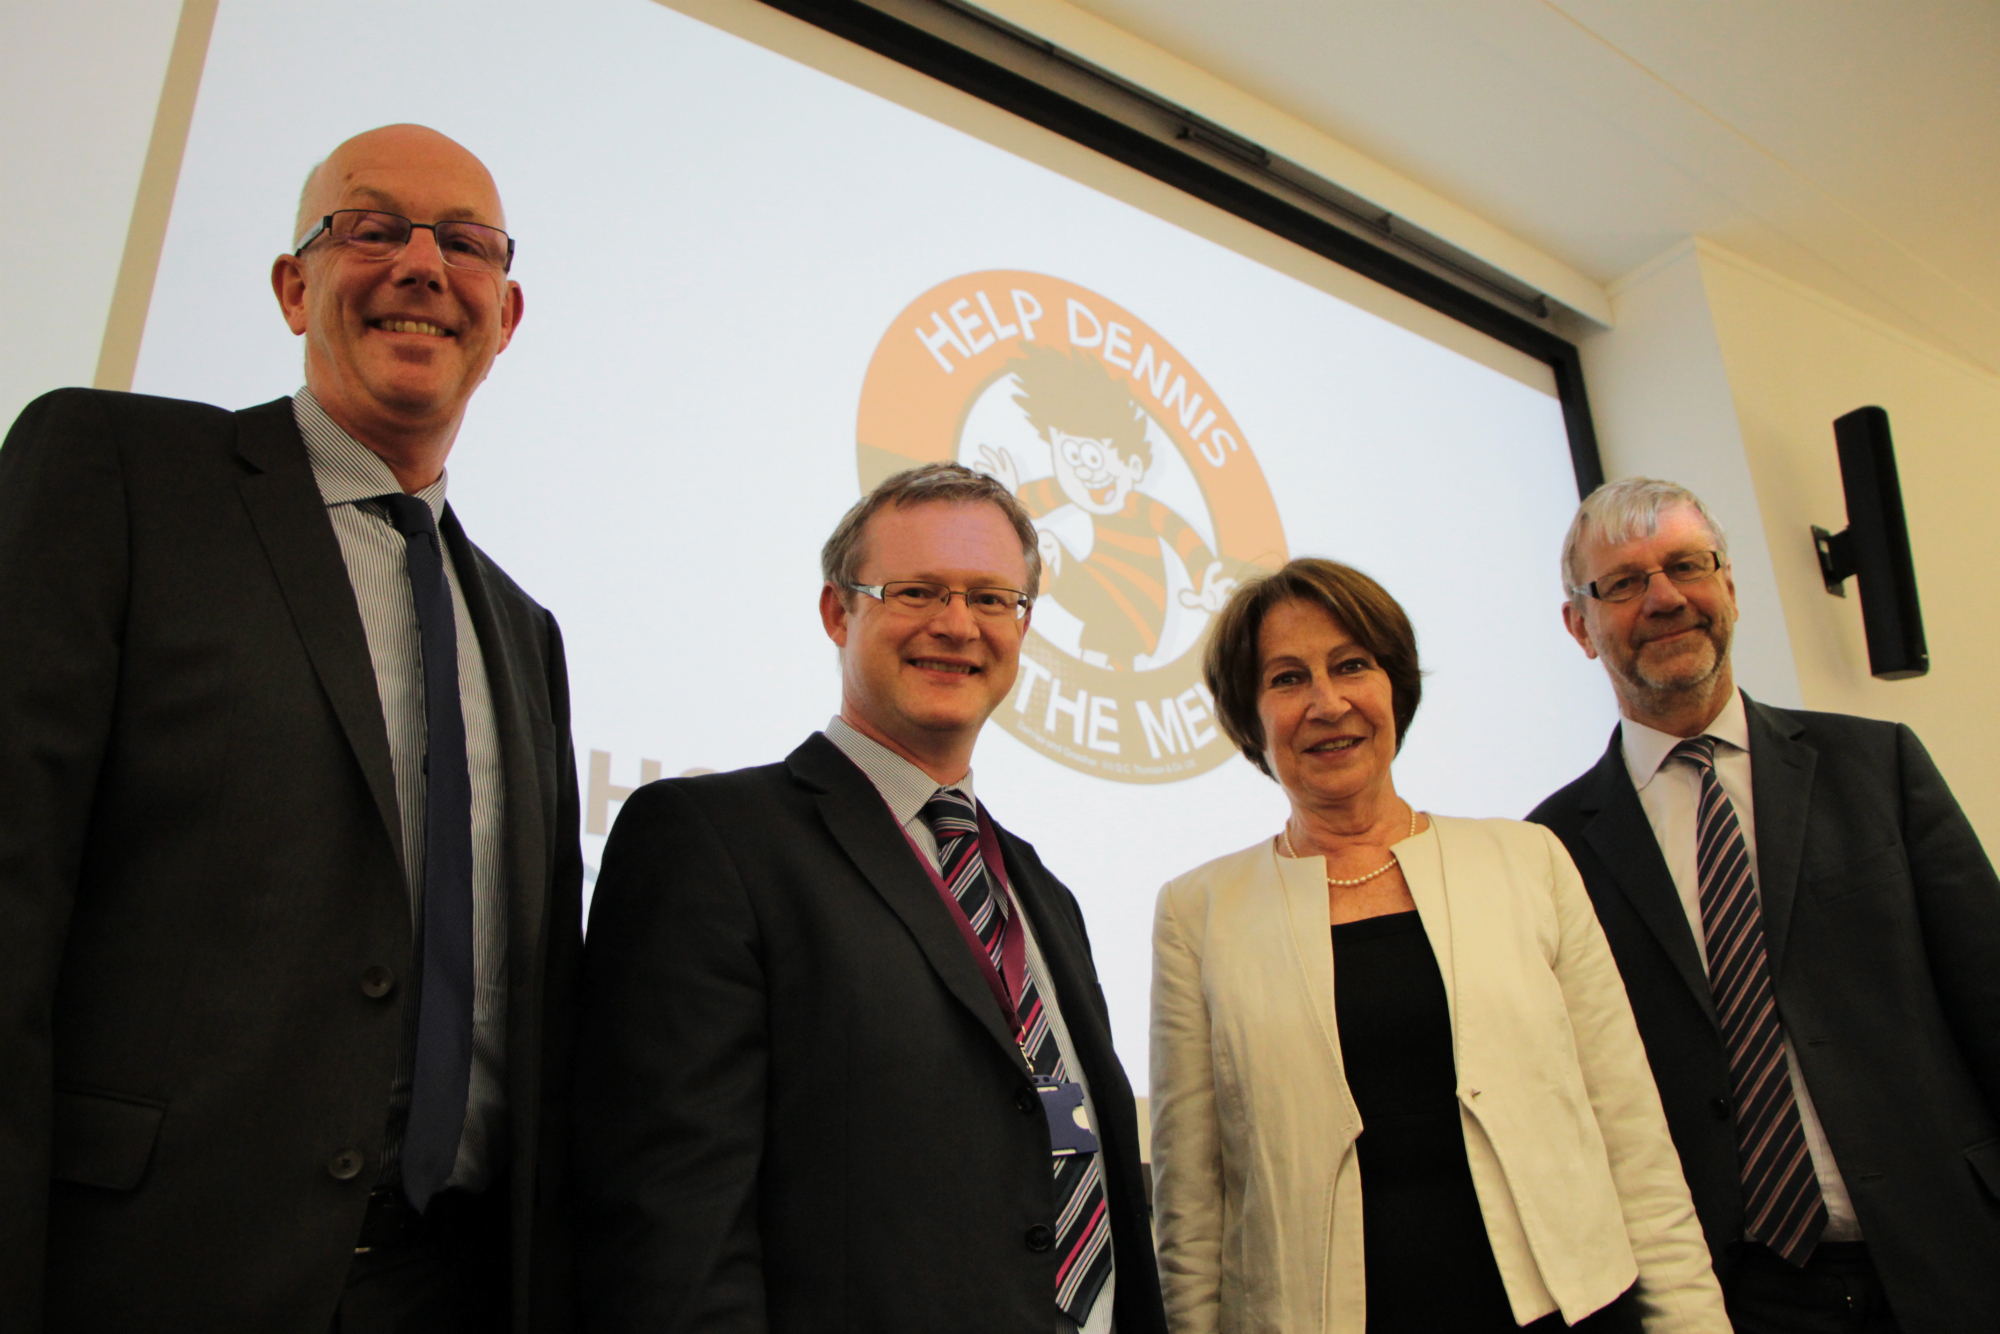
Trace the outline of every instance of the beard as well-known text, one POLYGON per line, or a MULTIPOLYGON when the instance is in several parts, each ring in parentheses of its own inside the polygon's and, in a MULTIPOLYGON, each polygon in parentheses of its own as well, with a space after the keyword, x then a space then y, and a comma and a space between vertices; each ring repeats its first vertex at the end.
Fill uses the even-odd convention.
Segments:
POLYGON ((1628 641, 1617 655, 1603 655, 1613 674, 1632 691, 1656 706, 1704 697, 1722 676, 1730 648, 1733 627, 1726 621, 1690 615, 1686 623, 1640 628, 1634 632, 1636 642, 1628 641), (1657 648, 1659 638, 1677 636, 1671 647, 1657 648))

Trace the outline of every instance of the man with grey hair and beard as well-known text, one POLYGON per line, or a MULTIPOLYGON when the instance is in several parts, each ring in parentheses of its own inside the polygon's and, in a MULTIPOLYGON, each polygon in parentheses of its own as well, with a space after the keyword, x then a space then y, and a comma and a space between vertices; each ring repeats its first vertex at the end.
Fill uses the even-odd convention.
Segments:
POLYGON ((1586 654, 1605 663, 1623 716, 1601 761, 1530 814, 1561 837, 1584 878, 1622 973, 1737 1331, 1897 1330, 1933 1334, 1987 1327, 2000 1303, 2000 879, 1940 774, 1908 727, 1864 718, 1776 709, 1736 690, 1729 657, 1737 610, 1725 534, 1698 497, 1673 483, 1631 478, 1601 487, 1580 506, 1563 548, 1564 624, 1586 654))

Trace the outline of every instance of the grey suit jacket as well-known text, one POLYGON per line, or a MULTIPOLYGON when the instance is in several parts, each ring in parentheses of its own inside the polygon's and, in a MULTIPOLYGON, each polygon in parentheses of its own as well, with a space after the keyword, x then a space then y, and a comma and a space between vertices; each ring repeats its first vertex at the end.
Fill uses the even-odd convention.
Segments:
MULTIPOLYGON (((328 1328, 372 1185, 415 962, 388 742, 361 620, 287 399, 235 414, 196 403, 69 389, 32 403, 0 449, 0 875, 0 1323, 11 1329, 312 1331, 328 1328), (382 997, 364 991, 363 973, 380 965, 396 980, 382 997)), ((571 980, 580 951, 576 791, 561 640, 552 619, 476 549, 448 511, 444 526, 489 673, 506 783, 505 835, 510 909, 508 1078, 515 1327, 559 1327, 570 1302, 560 1204, 562 1121, 571 980)))
MULTIPOLYGON (((1909 1334, 1985 1328, 2000 1309, 2000 881, 1939 772, 1907 726, 1841 715, 1780 710, 1747 700, 1760 883, 1776 1002, 1896 1315, 1909 1334)), ((1562 838, 1582 874, 1621 969, 1704 1230, 1722 1275, 1731 1272, 1731 1244, 1742 1238, 1743 1212, 1726 1062, 1702 962, 1666 865, 1632 785, 1616 730, 1601 762, 1531 813, 1562 838)))

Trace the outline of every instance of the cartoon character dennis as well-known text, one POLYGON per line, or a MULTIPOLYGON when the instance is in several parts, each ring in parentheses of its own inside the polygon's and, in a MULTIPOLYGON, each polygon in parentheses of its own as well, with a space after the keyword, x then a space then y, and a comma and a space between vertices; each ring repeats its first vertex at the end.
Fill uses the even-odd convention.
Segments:
POLYGON ((1050 446, 1055 476, 1020 485, 1015 462, 1007 449, 981 445, 982 468, 1014 490, 1036 522, 1045 569, 1043 590, 1082 622, 1081 645, 1086 661, 1129 671, 1136 656, 1156 654, 1167 616, 1167 573, 1161 542, 1178 555, 1195 587, 1180 590, 1180 605, 1190 610, 1218 612, 1235 584, 1195 529, 1170 507, 1136 489, 1153 462, 1143 411, 1123 386, 1089 356, 1029 344, 1013 369, 1021 389, 1014 397, 1032 427, 1050 446))

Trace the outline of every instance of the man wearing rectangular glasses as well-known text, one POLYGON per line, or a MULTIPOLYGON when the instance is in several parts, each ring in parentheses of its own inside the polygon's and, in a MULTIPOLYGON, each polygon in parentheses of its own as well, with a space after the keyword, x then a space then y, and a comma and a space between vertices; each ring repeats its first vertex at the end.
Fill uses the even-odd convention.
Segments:
POLYGON ((517 327, 523 307, 496 187, 476 157, 433 130, 400 124, 347 140, 307 180, 292 248, 270 275, 286 323, 305 342, 305 389, 246 412, 126 394, 64 389, 28 406, 0 451, 0 973, 0 1324, 25 1330, 489 1330, 566 1328, 569 1302, 545 1140, 559 1132, 568 982, 580 951, 577 802, 561 641, 553 620, 468 541, 445 500, 445 464, 470 398, 517 327))
POLYGON ((1563 550, 1564 622, 1585 653, 1604 662, 1624 716, 1602 761, 1531 814, 1561 836, 1584 878, 1619 964, 1735 1328, 1743 1334, 1840 1329, 1935 1334, 1989 1327, 2000 1308, 2000 882, 1942 777, 1908 727, 1863 718, 1771 708, 1736 691, 1729 656, 1737 609, 1724 534, 1695 495, 1674 484, 1633 478, 1601 487, 1580 507, 1563 550))
POLYGON ((608 842, 595 894, 582 984, 576 1093, 579 1248, 586 1316, 593 1331, 794 1331, 864 1329, 886 1334, 1015 1334, 1029 1330, 1164 1334, 1131 1091, 1115 1054, 1078 904, 1025 843, 994 824, 973 796, 971 759, 981 726, 1013 685, 1040 569, 1034 525, 1006 487, 952 463, 896 474, 850 510, 822 551, 821 620, 840 654, 841 712, 777 766, 652 784, 628 798, 608 842))

